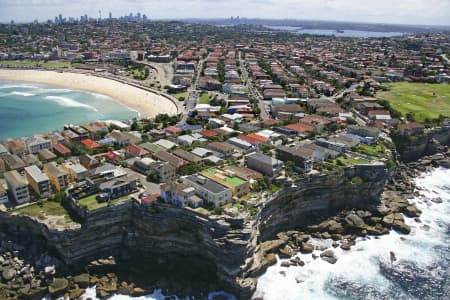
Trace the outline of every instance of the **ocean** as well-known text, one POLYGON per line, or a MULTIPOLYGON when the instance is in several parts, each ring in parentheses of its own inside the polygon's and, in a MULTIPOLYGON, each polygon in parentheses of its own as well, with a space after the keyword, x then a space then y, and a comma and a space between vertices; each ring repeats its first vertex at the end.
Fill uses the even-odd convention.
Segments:
POLYGON ((374 31, 352 30, 348 30, 338 31, 330 29, 304 29, 300 27, 284 26, 268 26, 269 28, 277 30, 289 31, 294 32, 300 34, 317 35, 321 35, 341 37, 367 38, 393 37, 402 35, 405 33, 397 32, 378 32, 374 31))
POLYGON ((48 85, 31 83, 7 81, 0 81, 0 140, 8 138, 15 138, 62 129, 66 123, 77 124, 90 121, 115 119, 122 120, 127 120, 138 116, 137 112, 115 101, 110 97, 94 93, 57 87, 48 85))
MULTIPOLYGON (((421 189, 420 196, 412 200, 422 211, 420 224, 412 219, 404 218, 413 231, 408 235, 403 235, 393 232, 378 239, 373 238, 367 239, 361 238, 350 251, 344 251, 339 248, 333 250, 339 259, 334 266, 318 258, 314 260, 311 254, 297 254, 307 264, 303 267, 281 268, 282 260, 278 259, 277 265, 270 267, 264 275, 260 277, 254 298, 269 300, 286 300, 371 299, 375 300, 386 299, 406 300, 439 299, 449 299, 450 289, 450 170, 441 168, 415 179, 417 186, 421 189), (392 250, 397 260, 391 264, 390 255, 392 250)), ((112 296, 113 300, 145 299, 152 300, 160 300, 167 299, 160 289, 150 295, 136 298, 120 295, 112 296)), ((235 299, 232 295, 214 292, 208 296, 214 300, 214 296, 221 295, 221 299, 235 299)), ((95 299, 95 286, 86 292, 83 299, 95 299)), ((313 241, 319 243, 331 248, 331 241, 313 241)), ((174 295, 168 299, 179 299, 174 295)), ((314 252, 320 255, 320 250, 314 252)))

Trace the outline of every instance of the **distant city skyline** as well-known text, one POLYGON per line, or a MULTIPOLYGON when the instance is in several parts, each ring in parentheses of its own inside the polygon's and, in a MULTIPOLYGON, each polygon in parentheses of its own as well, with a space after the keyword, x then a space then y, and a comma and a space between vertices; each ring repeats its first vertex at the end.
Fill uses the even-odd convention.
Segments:
POLYGON ((0 0, 0 22, 31 22, 36 19, 41 22, 52 20, 60 14, 67 18, 71 17, 78 18, 87 14, 89 17, 98 18, 100 10, 103 18, 108 18, 110 11, 113 17, 127 15, 131 12, 136 13, 146 14, 149 19, 222 18, 226 18, 238 15, 242 18, 260 18, 339 21, 422 25, 450 25, 450 0, 368 0, 363 2, 358 0, 252 0, 247 1, 233 0, 199 0, 183 1, 179 0, 165 1, 123 0, 99 0, 95 1, 81 0, 77 1, 63 0, 0 0))

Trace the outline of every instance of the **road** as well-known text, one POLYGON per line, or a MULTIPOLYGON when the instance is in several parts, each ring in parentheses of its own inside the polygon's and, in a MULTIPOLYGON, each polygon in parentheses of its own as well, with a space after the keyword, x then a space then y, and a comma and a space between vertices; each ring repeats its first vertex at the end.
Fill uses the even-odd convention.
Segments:
POLYGON ((204 60, 202 59, 198 62, 197 68, 197 72, 193 82, 191 86, 188 90, 188 96, 185 100, 184 105, 184 112, 181 119, 178 124, 178 125, 182 125, 186 124, 186 122, 189 116, 189 112, 194 109, 198 102, 198 100, 200 96, 200 92, 197 88, 198 81, 200 77, 202 69, 203 69, 204 60))
POLYGON ((447 58, 446 54, 442 54, 441 57, 448 63, 446 64, 450 64, 450 59, 447 58))
POLYGON ((262 96, 258 90, 253 86, 253 84, 252 80, 248 77, 248 72, 245 66, 245 60, 242 59, 242 54, 239 50, 238 57, 238 59, 240 63, 240 68, 244 83, 247 87, 253 99, 256 101, 259 108, 261 112, 260 111, 260 116, 261 120, 265 120, 270 119, 270 115, 268 114, 266 104, 265 104, 262 96))

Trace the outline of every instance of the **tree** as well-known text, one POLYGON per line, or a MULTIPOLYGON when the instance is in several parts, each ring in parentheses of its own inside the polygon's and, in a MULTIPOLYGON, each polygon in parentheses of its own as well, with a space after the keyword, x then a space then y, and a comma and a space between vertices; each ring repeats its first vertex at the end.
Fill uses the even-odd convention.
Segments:
POLYGON ((151 171, 147 176, 147 181, 155 183, 160 183, 160 179, 161 180, 159 176, 155 171, 151 171))

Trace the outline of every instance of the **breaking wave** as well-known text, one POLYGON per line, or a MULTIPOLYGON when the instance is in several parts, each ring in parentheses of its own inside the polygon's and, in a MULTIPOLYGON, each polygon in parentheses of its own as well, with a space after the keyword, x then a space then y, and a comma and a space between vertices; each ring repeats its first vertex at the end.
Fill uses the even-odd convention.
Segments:
POLYGON ((94 107, 77 101, 67 97, 59 96, 46 96, 45 99, 55 102, 60 105, 66 107, 76 107, 83 108, 95 111, 96 112, 98 112, 98 110, 94 107))

